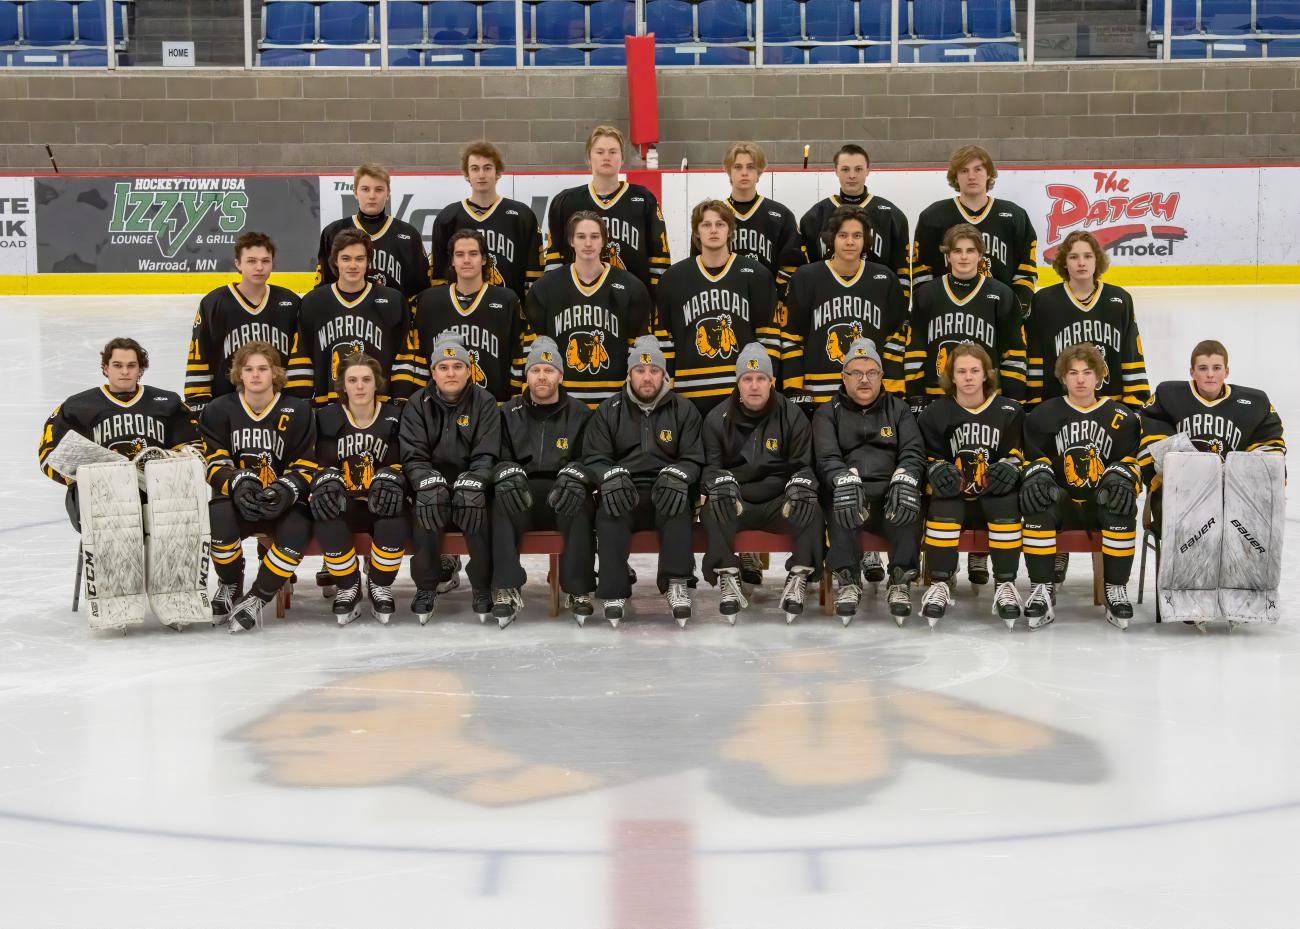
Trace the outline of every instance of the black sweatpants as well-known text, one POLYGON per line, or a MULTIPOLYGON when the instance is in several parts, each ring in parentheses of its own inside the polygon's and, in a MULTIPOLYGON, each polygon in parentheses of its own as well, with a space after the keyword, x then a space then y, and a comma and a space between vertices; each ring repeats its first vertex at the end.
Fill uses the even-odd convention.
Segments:
MULTIPOLYGON (((420 590, 435 590, 442 577, 440 562, 442 532, 459 530, 453 519, 449 521, 442 530, 425 530, 417 523, 413 527, 414 553, 411 558, 411 575, 420 590)), ((466 573, 473 589, 490 589, 492 581, 491 528, 492 510, 490 506, 487 514, 488 524, 484 529, 474 533, 464 533, 470 559, 466 567, 466 573)))
POLYGON ((529 478, 529 485, 534 504, 528 513, 517 515, 507 514, 501 506, 494 506, 492 516, 492 544, 493 588, 522 588, 528 579, 520 559, 520 541, 524 532, 534 530, 558 530, 563 536, 563 550, 559 557, 559 581, 561 589, 567 594, 591 594, 596 587, 593 525, 595 510, 594 501, 589 497, 579 512, 571 517, 562 516, 554 511, 546 501, 555 481, 549 478, 529 478))
POLYGON ((743 514, 730 521, 719 521, 707 505, 701 510, 701 521, 706 537, 706 552, 703 564, 704 577, 710 583, 716 584, 718 569, 739 569, 739 559, 735 549, 735 536, 741 530, 758 530, 787 533, 793 537, 793 550, 785 565, 787 572, 796 567, 812 568, 812 580, 819 579, 825 554, 825 527, 823 515, 819 511, 807 527, 797 527, 782 515, 783 495, 764 502, 743 502, 743 514))
POLYGON ((1018 507, 1018 491, 999 496, 985 494, 972 498, 957 497, 951 498, 930 497, 925 526, 924 547, 930 576, 936 581, 947 580, 955 575, 958 565, 958 548, 961 530, 987 527, 993 574, 997 582, 1015 581, 1020 559, 1022 527, 1018 507))
POLYGON ((359 532, 371 536, 368 576, 371 584, 378 586, 391 586, 400 568, 411 531, 409 514, 404 512, 395 517, 383 518, 374 516, 364 498, 351 498, 343 515, 335 519, 315 522, 315 535, 324 555, 326 569, 337 588, 344 589, 357 585, 360 580, 360 562, 353 544, 353 536, 359 532))
POLYGON ((907 571, 919 571, 919 520, 904 526, 896 526, 885 521, 883 515, 883 501, 889 482, 872 482, 864 485, 869 516, 862 525, 853 529, 845 529, 835 524, 830 518, 831 491, 823 487, 823 508, 827 515, 827 534, 829 539, 827 565, 832 572, 849 570, 857 583, 861 583, 861 566, 862 550, 858 531, 865 530, 883 536, 888 546, 889 569, 897 567, 907 571))
POLYGON ((602 509, 596 510, 595 525, 600 568, 596 594, 600 599, 627 599, 631 594, 631 585, 628 573, 628 562, 631 536, 634 531, 652 529, 658 531, 661 539, 657 574, 658 585, 661 592, 667 589, 667 581, 672 578, 693 578, 695 566, 693 547, 693 510, 689 505, 675 517, 664 517, 656 511, 650 497, 650 488, 641 488, 638 503, 633 513, 616 519, 602 509))
POLYGON ((1024 553, 1030 581, 1034 584, 1053 583, 1057 531, 1074 529, 1101 530, 1104 580, 1108 584, 1124 585, 1129 581, 1136 544, 1136 516, 1118 517, 1097 506, 1091 496, 1081 500, 1073 500, 1062 490, 1054 513, 1027 513, 1023 515, 1024 553))
POLYGON ((269 602, 282 585, 295 571, 311 538, 312 524, 310 512, 305 504, 295 504, 276 522, 248 522, 239 517, 229 496, 218 496, 209 501, 209 508, 212 556, 215 571, 222 584, 242 584, 244 565, 241 540, 257 534, 268 535, 273 542, 262 558, 251 592, 265 602, 269 602))

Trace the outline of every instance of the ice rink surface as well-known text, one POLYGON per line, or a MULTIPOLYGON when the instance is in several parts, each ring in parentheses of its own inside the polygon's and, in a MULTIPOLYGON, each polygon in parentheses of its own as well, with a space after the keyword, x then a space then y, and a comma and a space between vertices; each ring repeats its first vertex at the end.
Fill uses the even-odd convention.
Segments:
MULTIPOLYGON (((1150 597, 1126 634, 1109 627, 1090 600, 1090 564, 1076 554, 1053 627, 1008 632, 964 581, 948 618, 932 633, 918 616, 897 630, 877 595, 847 629, 810 606, 803 620, 787 628, 777 605, 783 573, 776 568, 734 629, 718 617, 714 590, 700 592, 692 625, 679 631, 650 583, 642 583, 623 627, 546 618, 545 562, 531 560, 526 615, 505 631, 478 625, 465 587, 446 597, 425 629, 405 611, 414 588, 403 570, 397 623, 386 629, 365 618, 341 630, 311 586, 316 561, 307 562, 290 617, 238 638, 207 626, 176 633, 155 625, 120 635, 92 634, 69 606, 78 540, 63 516, 62 493, 37 471, 36 450, 42 420, 65 396, 100 382, 97 351, 110 336, 134 335, 153 353, 147 384, 178 390, 195 297, 0 298, 12 385, 3 399, 0 576, 0 927, 115 929, 310 927, 314 929, 916 929, 1293 929, 1300 921, 1295 884, 1300 854, 1300 636, 1300 531, 1289 532, 1281 625, 1210 631, 1155 623, 1150 597)), ((1185 376, 1190 346, 1208 336, 1228 344, 1234 381, 1267 389, 1287 426, 1300 421, 1298 288, 1147 288, 1134 291, 1153 381, 1185 376)), ((650 558, 632 562, 650 579, 650 558)))

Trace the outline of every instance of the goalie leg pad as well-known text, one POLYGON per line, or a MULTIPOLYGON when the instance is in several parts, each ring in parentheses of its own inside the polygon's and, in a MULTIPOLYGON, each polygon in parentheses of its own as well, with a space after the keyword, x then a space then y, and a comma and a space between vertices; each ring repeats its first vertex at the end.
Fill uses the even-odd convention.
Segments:
POLYGON ((1285 479, 1284 462, 1281 455, 1229 452, 1224 471, 1223 518, 1219 604, 1223 619, 1235 622, 1278 622, 1278 600, 1285 521, 1285 479))
POLYGON ((1223 523, 1223 463, 1215 454, 1175 452, 1166 456, 1164 470, 1162 532, 1158 578, 1161 617, 1166 622, 1183 620, 1200 622, 1219 619, 1218 594, 1223 523))
POLYGON ((149 502, 146 506, 146 546, 147 586, 149 601, 159 621, 167 625, 211 622, 211 606, 207 590, 211 551, 207 488, 201 460, 189 455, 148 461, 143 468, 149 502))
POLYGON ((93 629, 114 629, 143 623, 148 606, 146 591, 142 510, 135 467, 127 460, 119 462, 84 464, 79 467, 77 477, 84 560, 83 573, 89 626, 93 629))

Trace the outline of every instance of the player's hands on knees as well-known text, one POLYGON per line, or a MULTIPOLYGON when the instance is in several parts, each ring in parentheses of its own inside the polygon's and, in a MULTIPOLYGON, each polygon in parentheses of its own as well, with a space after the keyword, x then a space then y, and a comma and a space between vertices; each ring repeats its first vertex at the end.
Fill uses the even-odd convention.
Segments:
POLYGON ((265 487, 258 496, 258 501, 261 507, 262 518, 266 520, 275 520, 286 514, 297 499, 298 495, 296 487, 288 481, 280 478, 265 487))
POLYGON ((854 529, 860 526, 867 518, 864 490, 859 475, 854 471, 848 470, 834 478, 832 496, 832 521, 841 528, 854 529))
POLYGON ((347 506, 347 494, 341 471, 335 468, 325 468, 318 473, 313 481, 309 502, 309 506, 314 519, 320 521, 336 519, 342 515, 347 506))
POLYGON ((386 468, 377 472, 372 479, 367 499, 367 503, 371 513, 380 518, 394 518, 400 514, 405 501, 405 491, 402 476, 396 471, 386 468))
POLYGON ((580 510, 590 494, 585 480, 585 476, 579 468, 567 466, 560 470, 550 492, 547 497, 547 502, 557 514, 568 517, 576 515, 580 510))
POLYGON ((961 495, 962 480, 960 471, 954 463, 946 461, 935 461, 928 468, 927 479, 933 491, 934 496, 941 498, 955 498, 961 495))
POLYGON ((784 501, 781 512, 783 516, 798 528, 805 528, 812 523, 819 504, 817 493, 813 480, 807 477, 795 476, 789 480, 784 490, 784 501))
POLYGON ((466 473, 461 475, 453 486, 451 504, 453 518, 464 533, 475 533, 482 531, 486 525, 487 498, 484 482, 466 473))
POLYGON ((439 472, 433 472, 417 480, 415 488, 415 518, 423 529, 431 531, 440 530, 448 522, 451 498, 445 478, 439 472))
POLYGON ((1136 482, 1132 471, 1123 465, 1113 464, 1105 469, 1097 486, 1097 503, 1103 510, 1116 516, 1125 518, 1134 516, 1137 511, 1137 491, 1136 482))
POLYGON ((1040 461, 1030 466, 1023 475, 1019 497, 1021 513, 1044 513, 1053 511, 1060 494, 1060 488, 1056 481, 1052 467, 1047 461, 1040 461))
POLYGON ((719 470, 711 474, 705 481, 705 489, 706 505, 713 516, 721 523, 729 523, 734 521, 744 512, 743 499, 736 479, 730 471, 719 470))
POLYGON ((665 517, 674 517, 686 510, 689 505, 689 476, 679 468, 669 465, 661 470, 651 490, 651 499, 656 510, 665 517))
POLYGON ((615 467, 606 471, 599 488, 600 494, 600 505, 607 514, 617 519, 632 513, 636 508, 639 498, 639 492, 632 477, 625 467, 615 467))
POLYGON ((1001 496, 1011 493, 1018 485, 1021 475, 1020 468, 1014 460, 1005 459, 990 466, 986 473, 986 493, 995 496, 1001 496))
POLYGON ((509 464, 499 469, 494 482, 494 499, 508 514, 518 516, 529 512, 534 504, 526 473, 523 468, 516 464, 509 464))
POLYGON ((234 507, 238 515, 247 522, 258 522, 263 516, 262 507, 258 499, 262 489, 261 481, 253 471, 239 471, 229 481, 229 493, 234 507))
POLYGON ((901 526, 909 525, 919 519, 921 507, 920 490, 918 478, 902 468, 896 468, 885 495, 884 518, 890 525, 901 526))

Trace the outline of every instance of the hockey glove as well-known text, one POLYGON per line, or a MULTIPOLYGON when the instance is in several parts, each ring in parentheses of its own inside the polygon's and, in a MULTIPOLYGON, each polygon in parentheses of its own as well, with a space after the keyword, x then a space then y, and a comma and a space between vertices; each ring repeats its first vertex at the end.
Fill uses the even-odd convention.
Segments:
POLYGON ((885 496, 884 518, 892 525, 899 526, 908 525, 917 520, 920 514, 921 504, 918 482, 917 478, 902 468, 897 468, 893 475, 885 496))
POLYGON ((452 498, 452 515, 456 523, 464 533, 477 533, 485 530, 487 519, 487 502, 485 489, 483 481, 463 473, 453 485, 452 498))
POLYGON ((718 522, 725 525, 734 522, 743 512, 744 508, 739 486, 733 474, 729 471, 719 470, 711 474, 705 481, 706 505, 713 516, 718 522))
POLYGON ((433 472, 419 480, 415 488, 415 515, 417 523, 425 530, 434 531, 442 529, 449 517, 450 501, 450 493, 445 479, 439 472, 433 472))
POLYGON ((583 472, 578 468, 571 465, 560 470, 550 492, 547 497, 547 502, 559 515, 571 517, 577 514, 590 495, 583 472))
POLYGON ((376 472, 370 485, 367 501, 368 507, 372 514, 380 518, 395 518, 401 513, 405 502, 405 484, 401 473, 388 468, 376 472))
POLYGON ((309 500, 309 505, 313 518, 318 521, 333 520, 343 515, 347 505, 347 494, 341 472, 335 468, 327 468, 320 471, 314 479, 309 500))
POLYGON ((678 468, 666 465, 660 472, 651 490, 651 499, 656 510, 665 517, 674 517, 683 512, 689 504, 689 476, 678 468))
POLYGON ((521 516, 529 512, 533 505, 533 499, 526 474, 521 466, 513 463, 504 463, 499 465, 494 480, 494 499, 508 515, 521 516))
POLYGON ((836 477, 833 483, 832 508, 832 520, 836 525, 846 529, 856 529, 866 521, 867 515, 865 504, 864 492, 860 478, 856 472, 849 470, 836 477))
POLYGON ((269 521, 276 520, 283 516, 298 499, 298 490, 293 483, 281 478, 271 483, 260 492, 258 500, 262 513, 262 518, 269 521))
POLYGON ((927 477, 933 491, 934 496, 940 498, 955 498, 961 496, 962 480, 960 471, 952 462, 942 461, 936 461, 929 466, 927 477))
POLYGON ((810 525, 813 521, 819 505, 817 493, 812 478, 796 476, 790 479, 784 490, 784 501, 781 512, 783 516, 798 528, 804 528, 810 525))
POLYGON ((262 485, 257 475, 251 471, 239 471, 229 481, 229 493, 234 507, 240 518, 248 522, 256 522, 262 519, 262 507, 258 500, 262 485))
POLYGON ((988 468, 986 474, 986 485, 985 492, 992 496, 1003 496, 1014 491, 1020 479, 1021 472, 1015 460, 1007 459, 997 462, 988 468))
POLYGON ((1052 467, 1049 463, 1042 461, 1031 465, 1025 472, 1022 480, 1020 492, 1020 508, 1023 513, 1048 513, 1054 511, 1060 492, 1052 467))
POLYGON ((635 509, 639 500, 639 492, 627 468, 615 467, 607 471, 599 487, 601 508, 611 516, 617 519, 632 513, 635 509))
POLYGON ((1099 507, 1112 515, 1123 518, 1133 517, 1137 511, 1137 497, 1136 480, 1132 472, 1126 465, 1112 464, 1105 469, 1098 483, 1096 499, 1099 507))

